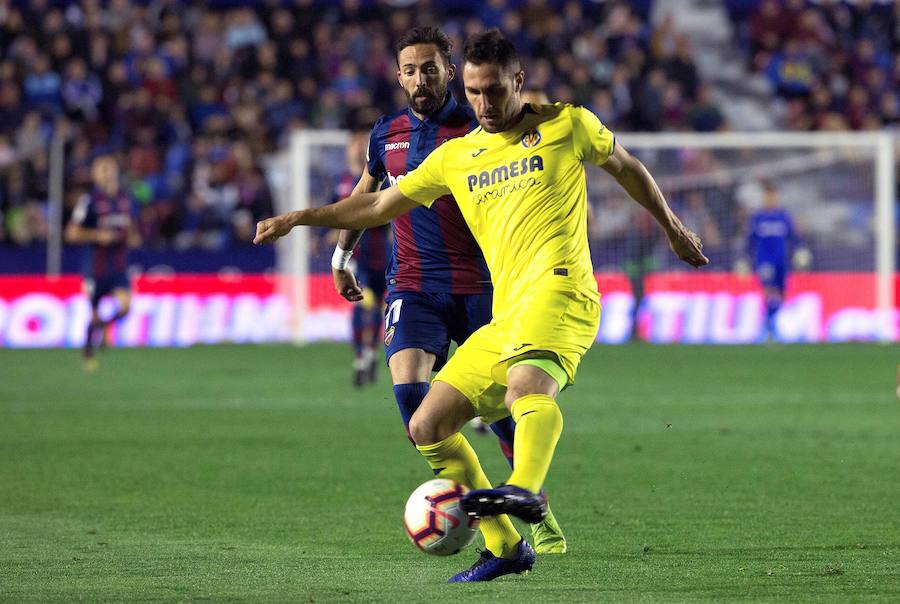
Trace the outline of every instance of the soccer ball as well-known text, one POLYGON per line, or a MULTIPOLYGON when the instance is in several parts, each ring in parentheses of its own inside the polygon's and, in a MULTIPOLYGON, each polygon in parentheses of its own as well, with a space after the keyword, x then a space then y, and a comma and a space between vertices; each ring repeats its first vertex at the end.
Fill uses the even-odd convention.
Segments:
POLYGON ((471 517, 460 507, 461 498, 468 490, 464 485, 448 479, 432 479, 416 488, 407 501, 404 516, 404 526, 411 541, 420 549, 427 554, 443 556, 455 554, 470 544, 477 534, 479 521, 477 517, 471 517))

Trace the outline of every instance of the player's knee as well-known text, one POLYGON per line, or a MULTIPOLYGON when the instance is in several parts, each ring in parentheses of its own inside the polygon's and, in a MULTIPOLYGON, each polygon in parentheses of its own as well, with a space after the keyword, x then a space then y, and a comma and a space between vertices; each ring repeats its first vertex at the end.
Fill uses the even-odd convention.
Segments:
POLYGON ((534 394, 544 394, 555 398, 559 388, 555 380, 548 374, 542 370, 531 366, 516 366, 508 373, 508 385, 504 401, 508 409, 512 404, 522 397, 534 394))
POLYGON ((427 414, 417 412, 410 418, 408 426, 408 432, 410 436, 417 445, 426 445, 433 444, 439 441, 437 426, 436 422, 431 421, 427 414))
POLYGON ((510 408, 515 401, 522 397, 532 393, 528 391, 529 389, 525 388, 521 385, 511 385, 507 389, 504 401, 507 408, 510 408))

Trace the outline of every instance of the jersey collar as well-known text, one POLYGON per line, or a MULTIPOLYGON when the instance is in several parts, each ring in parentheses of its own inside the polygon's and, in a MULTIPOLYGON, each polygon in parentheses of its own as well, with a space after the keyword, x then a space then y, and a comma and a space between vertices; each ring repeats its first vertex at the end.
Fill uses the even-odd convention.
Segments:
POLYGON ((410 122, 415 129, 424 123, 440 124, 447 120, 458 108, 458 104, 452 94, 448 91, 446 95, 444 103, 438 111, 428 117, 424 120, 420 120, 413 112, 411 108, 407 107, 407 111, 410 122))

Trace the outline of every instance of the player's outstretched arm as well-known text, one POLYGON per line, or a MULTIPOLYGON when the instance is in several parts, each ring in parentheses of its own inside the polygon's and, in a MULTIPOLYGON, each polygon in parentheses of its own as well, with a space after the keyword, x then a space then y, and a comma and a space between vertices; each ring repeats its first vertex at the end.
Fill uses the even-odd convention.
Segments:
POLYGON ((419 204, 403 195, 396 185, 378 192, 353 195, 337 203, 315 208, 293 211, 258 222, 256 235, 253 241, 256 244, 270 243, 289 233, 293 227, 304 225, 357 230, 385 224, 394 218, 413 209, 419 204))
POLYGON ((685 227, 667 204, 653 177, 642 163, 630 154, 621 145, 616 144, 614 152, 601 167, 615 178, 627 193, 651 213, 664 230, 672 249, 679 258, 694 267, 702 267, 710 262, 702 252, 702 243, 698 235, 685 227))

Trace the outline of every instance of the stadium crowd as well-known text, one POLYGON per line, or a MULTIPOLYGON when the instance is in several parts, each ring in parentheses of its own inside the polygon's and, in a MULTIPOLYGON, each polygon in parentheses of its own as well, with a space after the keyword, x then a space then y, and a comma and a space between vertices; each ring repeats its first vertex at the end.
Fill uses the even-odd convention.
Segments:
POLYGON ((735 21, 742 33, 743 45, 751 69, 766 75, 778 95, 787 101, 783 127, 794 130, 876 130, 900 125, 900 12, 900 2, 887 3, 864 0, 853 2, 826 1, 813 4, 802 0, 761 0, 751 11, 734 11, 735 21))
MULTIPOLYGON (((414 24, 440 22, 459 50, 466 35, 494 25, 501 28, 527 58, 528 86, 544 90, 551 99, 587 105, 613 129, 635 131, 682 130, 711 131, 727 127, 709 86, 699 76, 690 39, 665 18, 653 27, 648 18, 650 3, 531 0, 488 0, 482 3, 381 3, 352 0, 333 2, 266 0, 249 5, 170 1, 90 0, 70 2, 0 0, 0 244, 23 245, 46 238, 49 147, 53 131, 66 135, 65 205, 67 214, 89 184, 89 161, 99 148, 118 152, 129 188, 140 207, 140 226, 145 245, 179 249, 220 249, 247 244, 255 221, 272 212, 272 198, 261 163, 266 154, 285 145, 288 134, 296 128, 369 128, 379 114, 407 104, 397 81, 392 41, 414 24)), ((794 128, 867 127, 896 122, 900 59, 896 59, 896 11, 878 12, 872 18, 839 1, 811 8, 802 0, 764 1, 735 17, 746 26, 746 45, 752 66, 774 75, 779 93, 790 97, 789 125, 794 128)))

